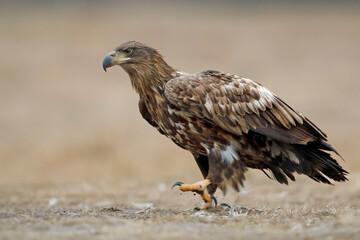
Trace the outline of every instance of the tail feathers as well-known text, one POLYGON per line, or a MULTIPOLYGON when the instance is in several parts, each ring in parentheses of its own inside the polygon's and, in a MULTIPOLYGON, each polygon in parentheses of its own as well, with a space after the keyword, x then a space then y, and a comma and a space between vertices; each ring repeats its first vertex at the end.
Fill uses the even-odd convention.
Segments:
POLYGON ((335 152, 337 156, 338 155, 342 160, 344 160, 343 158, 336 149, 331 146, 330 144, 323 140, 319 140, 321 141, 318 143, 320 143, 318 147, 320 148, 318 149, 321 149, 335 152))
POLYGON ((332 158, 329 154, 321 150, 317 149, 310 148, 310 150, 306 151, 303 152, 306 158, 307 159, 311 159, 310 161, 312 166, 313 172, 310 176, 311 177, 315 180, 326 183, 331 183, 327 180, 326 182, 323 178, 319 177, 320 173, 320 172, 324 175, 334 180, 339 182, 348 180, 345 175, 349 173, 341 167, 336 160, 332 158))
POLYGON ((332 184, 329 179, 339 182, 347 181, 346 175, 349 173, 341 167, 336 160, 332 158, 330 154, 324 151, 325 150, 332 151, 341 157, 335 149, 325 142, 319 141, 321 142, 311 143, 307 145, 299 145, 283 144, 282 147, 281 154, 272 159, 272 164, 268 167, 274 179, 281 183, 288 184, 288 178, 294 182, 295 178, 293 174, 294 172, 308 176, 315 181, 328 184, 332 184))

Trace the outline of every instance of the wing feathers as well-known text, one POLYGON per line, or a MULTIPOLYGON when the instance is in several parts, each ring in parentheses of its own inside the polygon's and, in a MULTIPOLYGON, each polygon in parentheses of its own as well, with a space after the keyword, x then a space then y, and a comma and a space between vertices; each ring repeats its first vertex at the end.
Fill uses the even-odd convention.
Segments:
POLYGON ((249 79, 244 78, 234 75, 224 74, 220 72, 209 71, 197 74, 184 76, 173 79, 166 83, 165 90, 165 96, 172 104, 193 114, 201 118, 207 118, 227 131, 240 135, 249 131, 249 129, 284 142, 290 143, 305 144, 310 141, 320 140, 318 139, 326 140, 326 135, 310 121, 295 111, 278 97, 265 88, 249 79))

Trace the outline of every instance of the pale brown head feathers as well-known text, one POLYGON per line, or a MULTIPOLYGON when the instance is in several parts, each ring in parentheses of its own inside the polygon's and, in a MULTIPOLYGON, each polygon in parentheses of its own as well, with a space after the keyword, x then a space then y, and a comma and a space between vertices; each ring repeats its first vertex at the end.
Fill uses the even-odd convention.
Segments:
POLYGON ((156 87, 160 87, 173 77, 173 73, 177 71, 169 66, 164 60, 157 50, 139 42, 133 41, 129 41, 118 46, 114 51, 110 53, 104 58, 103 65, 104 71, 105 69, 115 65, 120 65, 129 75, 133 86, 139 94, 145 94, 150 89, 156 87))

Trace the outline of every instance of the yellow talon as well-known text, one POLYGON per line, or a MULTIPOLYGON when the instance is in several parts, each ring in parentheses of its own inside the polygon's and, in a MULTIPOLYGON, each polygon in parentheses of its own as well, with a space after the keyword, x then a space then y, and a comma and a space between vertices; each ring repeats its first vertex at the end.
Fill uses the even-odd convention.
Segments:
POLYGON ((210 180, 206 179, 193 184, 185 184, 181 182, 177 182, 171 187, 179 186, 181 191, 185 192, 190 191, 198 193, 202 198, 204 202, 200 208, 198 207, 197 207, 193 209, 197 211, 202 210, 208 209, 207 208, 212 206, 212 202, 214 199, 215 205, 216 206, 217 205, 217 201, 216 198, 205 191, 207 186, 211 184, 210 180))

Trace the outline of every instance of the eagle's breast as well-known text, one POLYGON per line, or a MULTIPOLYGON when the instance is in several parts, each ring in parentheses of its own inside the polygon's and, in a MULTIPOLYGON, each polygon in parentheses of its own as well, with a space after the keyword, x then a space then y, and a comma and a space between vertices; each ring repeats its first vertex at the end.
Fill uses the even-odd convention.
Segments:
POLYGON ((170 139, 178 145, 192 152, 199 152, 199 148, 202 154, 206 153, 205 149, 201 147, 202 139, 200 135, 203 131, 203 127, 199 126, 199 121, 195 117, 190 114, 186 112, 181 110, 170 103, 164 96, 159 93, 155 93, 151 99, 154 101, 146 101, 146 104, 149 110, 150 115, 159 128, 158 130, 163 133, 170 139))

